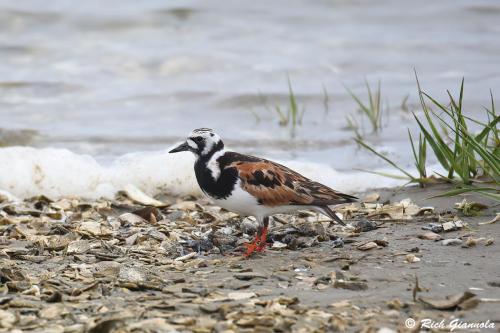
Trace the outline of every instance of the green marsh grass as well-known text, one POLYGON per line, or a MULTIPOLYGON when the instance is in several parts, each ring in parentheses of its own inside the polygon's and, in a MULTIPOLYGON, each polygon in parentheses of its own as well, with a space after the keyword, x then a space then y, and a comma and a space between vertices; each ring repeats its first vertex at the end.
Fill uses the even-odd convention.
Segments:
MULTIPOLYGON (((289 128, 292 136, 293 137, 298 126, 302 125, 303 118, 305 113, 305 107, 300 107, 298 100, 294 92, 290 78, 288 76, 288 94, 287 98, 288 104, 284 106, 277 105, 271 106, 268 102, 267 96, 260 92, 258 94, 260 101, 267 111, 273 114, 277 119, 279 126, 289 128)), ((251 109, 249 110, 255 119, 257 124, 263 120, 255 110, 251 109)), ((328 96, 325 95, 324 100, 324 105, 326 109, 328 106, 328 96)), ((324 93, 326 94, 326 90, 324 87, 324 93)), ((327 111, 325 108, 325 114, 327 111)))
POLYGON ((322 83, 323 97, 323 101, 324 113, 327 115, 329 113, 330 107, 329 95, 325 85, 323 84, 322 83))
POLYGON ((363 140, 359 138, 354 138, 357 144, 371 152, 385 161, 393 167, 402 173, 402 175, 398 175, 380 172, 371 171, 367 170, 362 170, 362 171, 379 175, 392 178, 406 180, 410 183, 417 183, 423 185, 427 180, 427 178, 420 178, 411 174, 405 170, 383 154, 377 151, 363 140))
POLYGON ((361 140, 364 138, 363 137, 360 130, 360 126, 358 122, 355 117, 354 117, 350 115, 346 116, 347 125, 346 129, 351 130, 353 131, 356 140, 361 140))
MULTIPOLYGON (((416 148, 410 131, 408 128, 408 133, 413 155, 416 168, 419 174, 418 179, 427 179, 426 161, 427 155, 427 141, 425 137, 424 138, 420 132, 419 139, 417 149, 416 148)), ((419 184, 423 185, 422 183, 419 184)))
POLYGON ((407 113, 411 112, 410 111, 410 108, 408 104, 408 102, 410 95, 406 95, 403 99, 400 106, 401 110, 407 113))
POLYGON ((375 90, 373 91, 368 81, 365 81, 367 93, 367 98, 368 102, 363 102, 361 98, 353 93, 351 90, 346 87, 346 89, 356 103, 358 107, 359 112, 365 116, 366 116, 369 121, 373 133, 377 133, 381 130, 382 126, 382 109, 381 88, 381 84, 379 80, 375 90))
POLYGON ((416 78, 421 106, 424 118, 420 119, 413 111, 413 116, 420 130, 417 144, 409 131, 409 138, 418 175, 412 175, 405 170, 358 138, 356 142, 384 160, 401 172, 404 175, 381 174, 386 176, 406 179, 410 182, 424 185, 435 180, 429 177, 426 170, 427 150, 429 146, 434 155, 446 172, 444 175, 439 175, 441 180, 455 184, 457 188, 440 195, 451 196, 469 192, 477 192, 500 202, 500 192, 497 188, 500 184, 500 145, 498 125, 500 118, 496 113, 493 96, 490 91, 491 106, 485 109, 488 121, 484 123, 463 114, 464 79, 460 84, 459 97, 454 97, 448 90, 449 105, 442 104, 422 90, 417 76, 416 78), (475 135, 470 129, 471 122, 480 130, 475 135), (431 110, 431 106, 440 112, 431 110))
POLYGON ((288 87, 289 91, 288 98, 288 104, 285 108, 278 105, 275 106, 274 109, 278 117, 280 127, 281 126, 290 128, 293 137, 295 133, 296 128, 302 124, 303 117, 305 112, 305 108, 303 107, 299 110, 299 105, 297 99, 293 90, 292 85, 290 78, 288 78, 288 87))
POLYGON ((500 185, 500 156, 490 144, 489 136, 498 137, 498 131, 497 124, 500 118, 495 113, 493 98, 491 100, 493 108, 487 110, 488 122, 484 123, 464 115, 463 108, 464 79, 462 80, 458 100, 448 90, 449 105, 442 104, 426 93, 421 90, 420 84, 417 77, 417 82, 422 109, 426 120, 420 120, 414 112, 413 114, 421 131, 442 167, 447 171, 447 175, 441 175, 443 179, 451 181, 457 176, 465 185, 469 185, 481 176, 485 176, 500 185), (474 123, 481 128, 478 134, 473 134, 469 128, 469 123, 474 123), (437 125, 446 129, 452 142, 448 143, 445 136, 443 136, 437 125), (439 110, 439 114, 428 107, 428 101, 439 110))

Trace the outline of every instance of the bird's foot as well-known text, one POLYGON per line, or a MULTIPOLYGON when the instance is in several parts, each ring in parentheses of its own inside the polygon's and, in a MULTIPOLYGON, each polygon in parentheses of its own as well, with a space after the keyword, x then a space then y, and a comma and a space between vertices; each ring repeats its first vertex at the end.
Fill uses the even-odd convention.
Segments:
POLYGON ((254 240, 252 243, 245 243, 244 245, 247 251, 246 252, 243 257, 247 257, 247 258, 252 255, 252 253, 256 251, 260 246, 259 242, 258 244, 258 239, 256 236, 254 240))
POLYGON ((260 243, 258 247, 256 249, 257 252, 264 252, 265 248, 266 248, 267 244, 266 242, 262 242, 264 243, 260 243))

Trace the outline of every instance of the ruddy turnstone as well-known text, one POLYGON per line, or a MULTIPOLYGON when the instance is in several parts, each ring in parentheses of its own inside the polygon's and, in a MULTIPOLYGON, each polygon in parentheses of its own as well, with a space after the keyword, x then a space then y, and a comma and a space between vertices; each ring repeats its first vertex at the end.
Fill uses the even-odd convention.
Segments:
POLYGON ((257 219, 259 226, 253 242, 247 245, 246 257, 255 251, 262 252, 266 245, 269 216, 281 213, 290 213, 302 209, 311 209, 319 212, 329 217, 340 224, 345 225, 342 221, 328 206, 335 205, 356 201, 356 197, 338 192, 324 185, 309 179, 282 165, 268 160, 225 150, 223 141, 213 130, 205 128, 193 130, 187 140, 168 153, 175 153, 185 151, 191 151, 196 157, 194 169, 198 183, 202 191, 219 206, 244 216, 253 216, 257 219))

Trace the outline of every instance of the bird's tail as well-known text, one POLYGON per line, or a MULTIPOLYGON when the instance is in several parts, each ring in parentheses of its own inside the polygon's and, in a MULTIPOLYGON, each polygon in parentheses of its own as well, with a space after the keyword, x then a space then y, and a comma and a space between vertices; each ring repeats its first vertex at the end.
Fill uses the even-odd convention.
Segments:
POLYGON ((325 215, 326 215, 331 218, 331 219, 344 226, 346 225, 336 214, 336 213, 327 206, 322 206, 321 209, 325 215))
POLYGON ((354 196, 343 193, 338 193, 338 194, 341 198, 342 203, 346 203, 357 202, 358 200, 358 198, 354 196))

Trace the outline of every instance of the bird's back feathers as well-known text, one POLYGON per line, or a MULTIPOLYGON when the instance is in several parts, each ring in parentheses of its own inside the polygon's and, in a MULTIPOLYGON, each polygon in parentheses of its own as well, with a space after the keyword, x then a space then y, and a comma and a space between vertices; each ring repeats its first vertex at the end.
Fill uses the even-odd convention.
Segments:
POLYGON ((260 204, 267 206, 294 205, 317 206, 324 206, 341 204, 355 201, 356 197, 341 193, 317 182, 313 181, 282 165, 271 161, 251 156, 243 155, 231 152, 226 153, 232 162, 227 164, 225 168, 235 168, 238 173, 238 177, 242 188, 256 198, 260 204))

